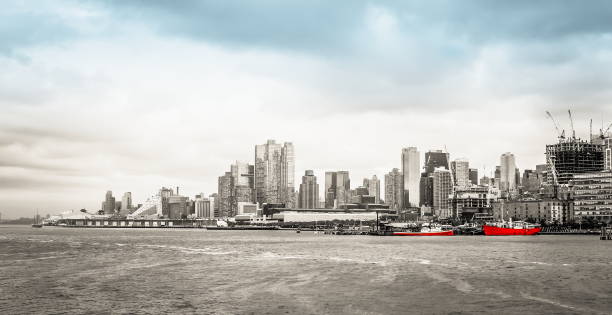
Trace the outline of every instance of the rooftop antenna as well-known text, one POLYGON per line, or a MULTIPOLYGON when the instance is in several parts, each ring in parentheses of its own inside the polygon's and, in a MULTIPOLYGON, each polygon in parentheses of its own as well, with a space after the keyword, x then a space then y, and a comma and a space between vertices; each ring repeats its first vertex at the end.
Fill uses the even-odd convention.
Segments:
POLYGON ((568 109, 568 113, 571 126, 572 134, 572 139, 576 139, 574 125, 572 116, 571 111, 572 110, 568 109))

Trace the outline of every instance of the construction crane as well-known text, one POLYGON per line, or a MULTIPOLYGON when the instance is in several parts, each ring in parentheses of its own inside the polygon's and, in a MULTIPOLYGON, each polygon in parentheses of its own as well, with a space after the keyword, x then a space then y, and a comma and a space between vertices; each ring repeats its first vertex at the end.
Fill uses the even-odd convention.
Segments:
POLYGON ((568 109, 568 113, 571 126, 572 135, 572 139, 575 139, 576 138, 574 126, 573 120, 571 112, 572 111, 568 109))
POLYGON ((546 111, 547 116, 551 119, 557 132, 558 136, 559 139, 561 140, 565 138, 565 130, 561 131, 557 123, 552 115, 549 111, 546 111))
POLYGON ((612 122, 606 129, 604 132, 602 127, 602 129, 600 129, 600 137, 601 139, 605 139, 608 132, 612 127, 612 122))

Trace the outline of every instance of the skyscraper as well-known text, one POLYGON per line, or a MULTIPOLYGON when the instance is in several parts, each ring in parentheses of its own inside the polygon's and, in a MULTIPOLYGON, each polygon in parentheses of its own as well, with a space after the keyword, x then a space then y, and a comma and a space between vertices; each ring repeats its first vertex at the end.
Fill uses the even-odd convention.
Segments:
POLYGON ((377 177, 376 175, 373 175, 371 179, 365 178, 362 185, 368 189, 368 195, 370 196, 374 196, 375 198, 375 203, 378 204, 380 203, 380 181, 377 177))
POLYGON ((299 189, 299 198, 298 207, 301 208, 311 209, 318 208, 319 198, 319 186, 312 170, 306 170, 305 174, 302 178, 302 182, 299 189))
POLYGON ((440 218, 448 218, 451 214, 451 201, 449 198, 452 194, 452 183, 451 172, 443 168, 438 168, 434 170, 432 175, 433 179, 433 209, 435 214, 440 218))
POLYGON ((420 153, 415 146, 402 149, 401 161, 403 178, 404 194, 404 198, 403 205, 406 207, 411 206, 418 206, 420 197, 420 153))
POLYGON ((460 188, 466 188, 470 187, 469 161, 462 159, 457 159, 451 162, 451 167, 454 183, 454 185, 460 188))
POLYGON ((132 197, 131 192, 126 192, 123 194, 122 201, 122 209, 121 213, 125 215, 129 214, 131 212, 132 208, 132 197))
POLYGON ((479 184, 478 179, 478 169, 474 168, 470 168, 469 171, 469 178, 471 185, 477 185, 479 184))
POLYGON ((392 209, 398 210, 399 209, 403 209, 404 181, 402 173, 395 167, 392 171, 385 175, 385 203, 392 209))
POLYGON ((441 150, 431 150, 425 153, 425 166, 424 164, 425 173, 429 174, 433 173, 436 168, 442 167, 448 170, 449 168, 449 153, 444 152, 441 150))
POLYGON ((104 209, 104 214, 113 214, 115 211, 115 199, 112 195, 112 190, 111 192, 110 190, 106 192, 104 204, 103 203, 104 206, 103 211, 104 209))
POLYGON ((500 189, 503 191, 514 191, 516 188, 516 169, 515 158, 513 154, 508 152, 501 155, 500 160, 500 189))
POLYGON ((237 161, 230 166, 231 179, 230 186, 230 210, 228 214, 230 216, 236 216, 238 209, 238 204, 242 202, 251 203, 255 203, 254 178, 254 166, 247 163, 237 161))
POLYGON ((231 172, 226 172, 223 176, 218 177, 218 212, 217 217, 226 217, 230 215, 231 207, 231 201, 232 187, 231 183, 232 181, 232 177, 231 172))
POLYGON ((325 185, 326 189, 325 194, 325 200, 326 208, 333 208, 335 204, 337 206, 349 203, 350 201, 350 180, 348 171, 338 171, 334 172, 326 172, 325 185))
POLYGON ((437 168, 441 168, 449 170, 449 153, 444 152, 441 150, 431 150, 425 153, 425 163, 423 167, 424 171, 421 175, 420 184, 420 200, 419 205, 433 207, 433 178, 431 178, 435 169, 437 168))
POLYGON ((261 204, 266 203, 283 203, 288 207, 293 207, 295 202, 294 198, 295 194, 294 172, 295 168, 295 164, 294 148, 291 142, 287 142, 282 145, 277 143, 273 140, 268 140, 266 144, 260 145, 256 145, 255 152, 254 183, 255 187, 256 201, 261 204))

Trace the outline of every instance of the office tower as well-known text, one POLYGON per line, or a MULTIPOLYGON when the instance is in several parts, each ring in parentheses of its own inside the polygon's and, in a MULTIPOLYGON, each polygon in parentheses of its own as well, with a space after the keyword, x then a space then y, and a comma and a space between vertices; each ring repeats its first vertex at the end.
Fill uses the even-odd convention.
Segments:
POLYGON ((231 179, 230 186, 230 208, 228 214, 228 216, 232 217, 236 215, 238 211, 238 203, 255 203, 254 174, 254 166, 247 163, 237 161, 230 166, 231 179))
POLYGON ((114 209, 116 213, 119 213, 122 209, 122 205, 121 201, 115 201, 115 207, 114 209))
POLYGON ((499 188, 500 188, 501 176, 501 168, 500 166, 496 166, 496 167, 492 184, 492 186, 499 188))
POLYGON ((266 144, 255 146, 255 155, 254 180, 256 200, 259 204, 268 203, 283 203, 288 207, 294 206, 295 187, 294 178, 295 161, 294 148, 291 142, 287 142, 282 145, 277 143, 273 140, 268 140, 266 144))
POLYGON ((219 204, 218 211, 218 217, 226 217, 230 215, 231 209, 232 181, 232 177, 231 172, 226 172, 223 176, 218 177, 218 200, 219 204))
POLYGON ((457 159, 451 162, 451 169, 454 182, 454 185, 460 188, 466 188, 470 187, 469 166, 469 162, 464 159, 457 159))
POLYGON ((449 153, 444 152, 441 150, 431 150, 425 153, 425 166, 424 164, 425 173, 429 174, 433 173, 436 168, 442 167, 449 170, 449 153))
POLYGON ((469 180, 472 186, 473 185, 477 185, 479 184, 478 179, 478 169, 472 168, 470 168, 469 171, 469 180))
POLYGON ((319 185, 317 184, 316 177, 312 170, 306 170, 305 174, 302 178, 302 182, 299 189, 299 198, 298 207, 304 209, 311 209, 318 208, 319 198, 319 185))
POLYGON ((326 172, 325 175, 325 192, 324 190, 325 198, 325 208, 334 208, 334 203, 336 199, 336 189, 337 181, 336 172, 326 172))
POLYGON ((403 208, 404 181, 402 173, 396 167, 392 171, 385 175, 385 203, 392 209, 398 210, 403 208))
POLYGON ((433 181, 433 209, 435 214, 440 218, 448 218, 451 214, 451 200, 449 199, 452 195, 453 189, 452 180, 452 176, 450 171, 443 168, 438 168, 434 170, 432 175, 433 181))
POLYGON ((515 187, 517 187, 521 186, 521 176, 520 171, 517 166, 517 168, 515 170, 515 187))
POLYGON ((326 199, 325 198, 326 208, 333 208, 336 206, 343 205, 349 203, 350 199, 350 180, 348 171, 337 171, 335 172, 326 172, 325 185, 326 189, 325 193, 326 199))
POLYGON ((377 177, 376 175, 373 175, 371 179, 369 179, 365 178, 362 185, 368 189, 368 195, 370 196, 374 196, 375 198, 375 203, 378 204, 380 203, 380 181, 377 177))
POLYGON ((592 143, 578 139, 567 139, 551 145, 546 145, 547 171, 547 182, 552 185, 554 180, 553 171, 557 179, 557 184, 566 184, 577 174, 602 171, 605 167, 605 155, 606 151, 604 145, 600 144, 592 143))
POLYGON ((209 199, 213 213, 213 217, 219 217, 219 204, 218 199, 219 201, 218 194, 219 193, 214 193, 210 195, 209 195, 208 199, 209 199))
POLYGON ((115 203, 115 199, 112 195, 112 191, 108 190, 106 193, 103 210, 104 210, 104 214, 112 214, 115 212, 115 208, 116 204, 115 203))
POLYGON ((501 155, 500 160, 500 189, 503 191, 514 191, 516 188, 516 169, 515 158, 513 154, 508 152, 501 155))
POLYGON ((431 177, 435 169, 438 168, 449 169, 449 154, 440 150, 431 150, 425 153, 425 162, 423 167, 424 171, 421 175, 419 186, 420 192, 420 200, 419 205, 433 207, 433 179, 429 177, 431 177))
POLYGON ((420 152, 415 147, 402 148, 401 164, 404 183, 403 182, 404 190, 404 199, 403 204, 406 207, 419 205, 420 195, 420 179, 421 175, 420 170, 420 152))
POLYGON ((539 192, 540 187, 541 183, 540 177, 539 177, 537 172, 532 170, 526 169, 525 169, 523 173, 522 182, 523 191, 526 192, 534 193, 534 194, 539 192))
POLYGON ((132 197, 131 192, 126 192, 123 194, 122 201, 122 214, 126 215, 130 213, 132 209, 132 197))

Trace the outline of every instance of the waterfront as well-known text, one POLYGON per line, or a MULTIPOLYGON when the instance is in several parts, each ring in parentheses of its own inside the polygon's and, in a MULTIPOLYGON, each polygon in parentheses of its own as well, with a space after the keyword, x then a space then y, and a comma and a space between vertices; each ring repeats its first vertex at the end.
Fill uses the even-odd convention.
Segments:
POLYGON ((65 313, 140 313, 278 313, 313 314, 327 313, 374 314, 384 313, 455 314, 493 313, 508 314, 524 313, 539 314, 580 313, 609 314, 612 309, 612 243, 599 240, 597 236, 570 236, 496 237, 474 236, 406 238, 400 237, 340 236, 288 231, 216 231, 176 229, 74 229, 46 227, 41 229, 19 226, 0 226, 0 314, 65 313))

